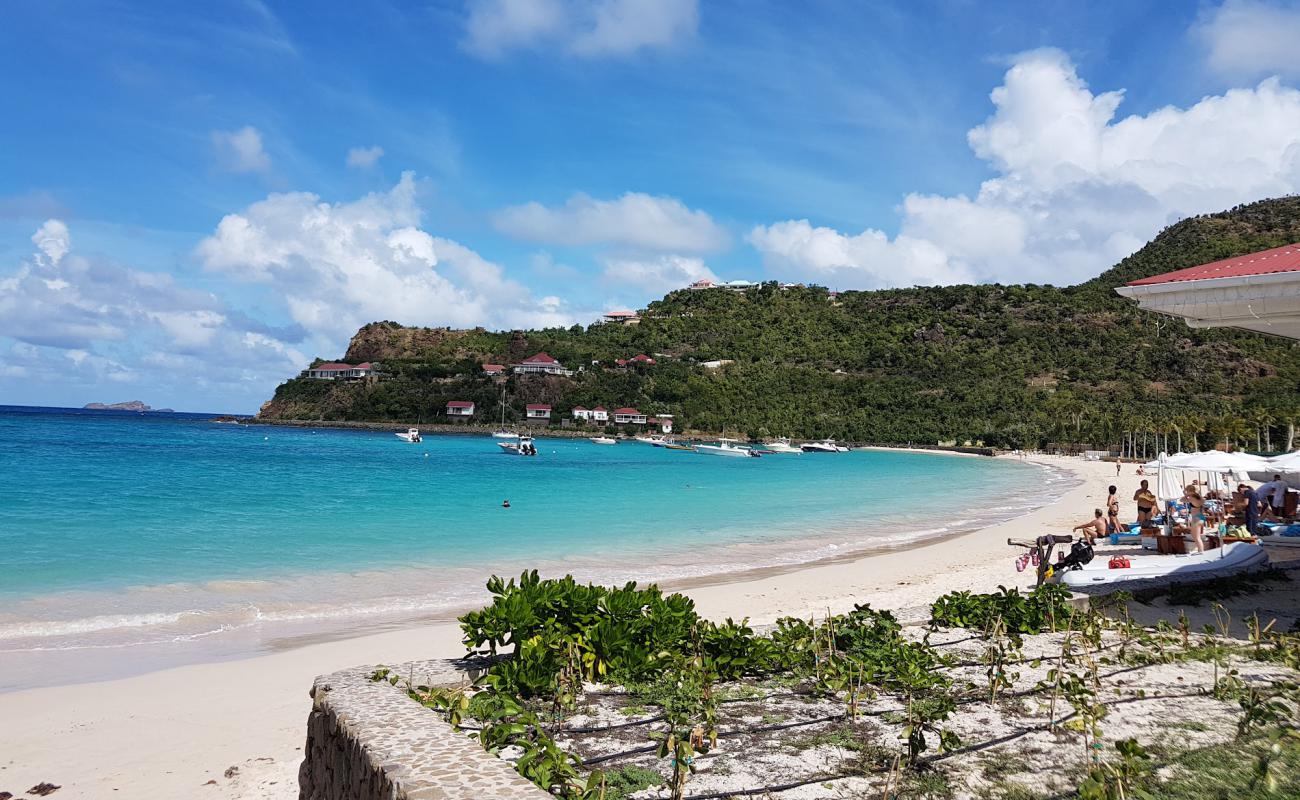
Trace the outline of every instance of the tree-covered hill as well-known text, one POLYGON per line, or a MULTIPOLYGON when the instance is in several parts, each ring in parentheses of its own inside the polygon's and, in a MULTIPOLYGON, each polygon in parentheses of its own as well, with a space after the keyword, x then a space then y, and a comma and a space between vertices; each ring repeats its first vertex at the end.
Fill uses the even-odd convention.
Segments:
POLYGON ((410 328, 389 321, 368 324, 354 336, 345 361, 380 361, 386 378, 376 383, 342 383, 296 378, 281 385, 261 413, 262 418, 439 422, 447 400, 475 400, 483 422, 495 420, 503 387, 510 403, 509 418, 519 419, 527 402, 549 402, 562 417, 575 405, 634 406, 650 413, 676 413, 681 428, 762 436, 822 437, 885 443, 979 440, 1003 446, 1038 446, 1060 441, 1109 446, 1158 433, 1176 440, 1237 438, 1255 447, 1257 434, 1279 448, 1300 411, 1300 351, 1288 340, 1236 331, 1197 331, 1142 311, 1112 290, 1130 280, 1300 240, 1300 198, 1282 198, 1181 221, 1099 277, 1074 287, 989 284, 834 293, 819 287, 783 289, 772 283, 740 293, 721 289, 674 292, 648 306, 639 324, 505 332, 410 328), (576 376, 488 378, 479 367, 484 362, 508 364, 545 350, 570 368, 584 368, 576 376), (657 358, 653 366, 617 369, 613 362, 642 352, 657 358), (703 364, 718 359, 732 362, 712 369, 703 364))

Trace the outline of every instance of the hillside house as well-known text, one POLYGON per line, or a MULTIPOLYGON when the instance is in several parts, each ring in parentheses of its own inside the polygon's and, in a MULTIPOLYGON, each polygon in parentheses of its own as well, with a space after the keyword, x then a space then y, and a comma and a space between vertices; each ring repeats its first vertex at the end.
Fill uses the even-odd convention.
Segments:
POLYGON ((624 368, 628 366, 645 365, 645 366, 654 365, 657 360, 644 354, 639 354, 629 359, 617 359, 616 362, 617 367, 624 368))
POLYGON ((546 404, 528 404, 526 407, 526 418, 530 420, 550 420, 552 407, 546 404))
POLYGON ((572 409, 571 414, 573 419, 578 421, 587 422, 591 420, 592 411, 582 406, 579 406, 572 409))
POLYGON ((634 408, 620 408, 613 411, 613 421, 617 424, 626 424, 643 425, 647 424, 648 416, 640 412, 634 408))
POLYGON ((599 406, 590 411, 591 415, 590 418, 593 423, 607 424, 609 420, 609 413, 603 406, 599 406))
POLYGON ((357 380, 372 377, 378 374, 377 365, 369 362, 354 365, 338 362, 330 362, 311 367, 304 371, 305 377, 329 380, 357 380))
POLYGON ((445 412, 448 417, 461 418, 471 417, 474 413, 475 407, 475 403, 471 401, 449 401, 446 405, 445 412))
POLYGON ((511 365, 511 369, 514 374, 540 374, 569 376, 573 375, 573 371, 564 368, 562 364, 545 352, 541 352, 518 363, 511 365))
POLYGON ((505 366, 498 364, 483 364, 482 367, 484 374, 488 376, 497 376, 505 374, 505 366))
POLYGON ((714 281, 707 279, 701 279, 690 284, 687 288, 690 290, 701 290, 714 288, 718 285, 714 281))
POLYGON ((636 311, 625 310, 618 310, 604 313, 603 320, 607 323, 614 323, 626 325, 634 325, 640 322, 640 318, 636 311))

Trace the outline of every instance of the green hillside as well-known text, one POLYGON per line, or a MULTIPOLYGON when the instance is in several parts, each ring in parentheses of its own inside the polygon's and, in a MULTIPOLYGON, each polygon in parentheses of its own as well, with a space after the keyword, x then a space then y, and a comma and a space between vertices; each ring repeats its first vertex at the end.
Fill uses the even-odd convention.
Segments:
POLYGON ((634 406, 651 413, 676 413, 681 428, 762 436, 823 437, 884 443, 980 440, 999 446, 1032 447, 1058 442, 1117 444, 1139 434, 1166 434, 1172 447, 1179 438, 1238 438, 1254 447, 1257 435, 1270 438, 1275 449, 1286 443, 1288 425, 1300 414, 1300 354, 1289 340, 1235 331, 1196 331, 1137 309, 1111 290, 1125 281, 1300 240, 1300 199, 1283 197, 1179 222, 1099 277, 1074 287, 996 284, 831 293, 819 287, 784 290, 772 283, 746 291, 678 291, 648 305, 640 324, 503 332, 408 328, 387 321, 367 325, 354 337, 345 361, 380 360, 387 377, 376 384, 344 384, 297 378, 282 384, 261 413, 262 418, 439 422, 447 400, 476 400, 484 423, 496 420, 502 384, 481 375, 481 362, 510 363, 544 350, 571 368, 586 367, 572 378, 505 378, 511 418, 521 417, 524 403, 549 402, 562 417, 574 405, 634 406), (653 354, 658 364, 626 370, 612 368, 614 359, 653 354), (700 364, 718 359, 734 362, 714 370, 700 364))

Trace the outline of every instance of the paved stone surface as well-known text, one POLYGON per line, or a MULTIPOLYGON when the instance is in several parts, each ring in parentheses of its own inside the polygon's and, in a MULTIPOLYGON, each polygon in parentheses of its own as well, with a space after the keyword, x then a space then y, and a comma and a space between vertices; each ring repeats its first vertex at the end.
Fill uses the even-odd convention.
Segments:
MULTIPOLYGON (((304 760, 299 771, 300 800, 494 800, 501 797, 534 800, 550 797, 463 733, 456 733, 441 717, 408 698, 403 687, 369 679, 376 666, 354 668, 318 677, 312 689, 313 709, 309 716, 304 760)), ((441 660, 403 664, 396 671, 416 684, 458 686, 469 678, 461 662, 441 660)))

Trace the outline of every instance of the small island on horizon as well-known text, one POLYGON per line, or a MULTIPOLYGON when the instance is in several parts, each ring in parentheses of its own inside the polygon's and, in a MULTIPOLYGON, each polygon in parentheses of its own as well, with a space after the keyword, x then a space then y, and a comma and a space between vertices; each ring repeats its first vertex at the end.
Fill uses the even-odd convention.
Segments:
POLYGON ((146 412, 173 413, 173 410, 165 408, 155 409, 141 401, 136 400, 107 404, 96 402, 89 403, 82 407, 85 410, 110 410, 146 412))

